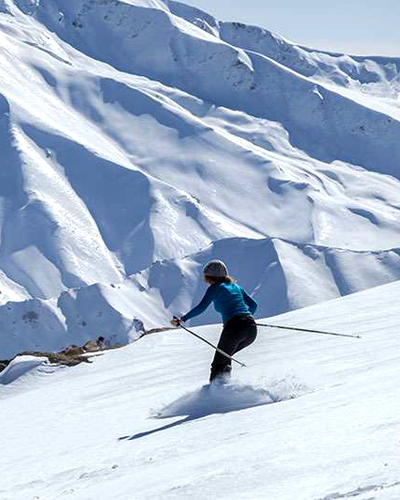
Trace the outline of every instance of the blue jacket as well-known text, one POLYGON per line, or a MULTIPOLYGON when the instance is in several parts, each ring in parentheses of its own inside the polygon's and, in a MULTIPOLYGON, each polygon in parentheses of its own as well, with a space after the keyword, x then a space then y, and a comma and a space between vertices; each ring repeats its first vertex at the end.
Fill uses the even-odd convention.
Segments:
POLYGON ((235 283, 216 283, 209 286, 203 298, 199 304, 182 317, 183 322, 201 314, 213 301, 216 310, 222 315, 224 325, 233 316, 254 314, 257 308, 257 304, 245 291, 241 286, 235 283))

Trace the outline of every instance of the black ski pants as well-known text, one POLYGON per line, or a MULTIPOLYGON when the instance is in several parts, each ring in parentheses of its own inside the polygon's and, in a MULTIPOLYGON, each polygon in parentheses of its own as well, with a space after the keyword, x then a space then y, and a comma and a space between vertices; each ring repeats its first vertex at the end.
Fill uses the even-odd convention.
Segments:
MULTIPOLYGON (((218 348, 231 356, 253 343, 257 335, 257 327, 254 318, 249 315, 244 316, 235 316, 229 319, 224 326, 218 345, 218 348)), ((231 360, 220 353, 216 351, 211 367, 210 382, 220 376, 229 377, 231 372, 231 360)))

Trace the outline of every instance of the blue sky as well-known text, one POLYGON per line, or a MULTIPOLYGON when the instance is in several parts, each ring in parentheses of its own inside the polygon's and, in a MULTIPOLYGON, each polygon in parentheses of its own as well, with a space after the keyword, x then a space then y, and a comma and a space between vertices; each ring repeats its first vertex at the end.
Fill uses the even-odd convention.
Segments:
POLYGON ((280 0, 180 0, 184 3, 196 6, 222 20, 232 20, 260 26, 277 33, 295 42, 317 48, 335 50, 348 53, 366 55, 385 55, 400 56, 400 0, 280 0))

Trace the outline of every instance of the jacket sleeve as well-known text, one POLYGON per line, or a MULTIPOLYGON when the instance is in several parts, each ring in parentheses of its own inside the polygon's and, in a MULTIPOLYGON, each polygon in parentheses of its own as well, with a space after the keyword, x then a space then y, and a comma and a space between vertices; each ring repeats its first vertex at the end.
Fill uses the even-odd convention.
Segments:
POLYGON ((258 305, 256 301, 246 293, 246 292, 242 287, 242 292, 244 300, 247 306, 248 306, 251 313, 252 314, 254 314, 257 309, 258 305))
POLYGON ((194 317, 199 315, 207 309, 207 308, 211 303, 215 297, 215 290, 213 286, 210 286, 207 290, 203 298, 200 303, 183 316, 181 320, 186 321, 194 317))

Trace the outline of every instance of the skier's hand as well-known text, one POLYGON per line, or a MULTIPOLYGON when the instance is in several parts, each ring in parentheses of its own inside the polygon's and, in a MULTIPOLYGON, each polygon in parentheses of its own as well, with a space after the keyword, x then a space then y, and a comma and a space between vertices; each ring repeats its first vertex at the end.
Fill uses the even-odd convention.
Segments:
POLYGON ((174 317, 171 321, 171 323, 172 325, 177 327, 181 324, 182 320, 180 318, 174 317))

